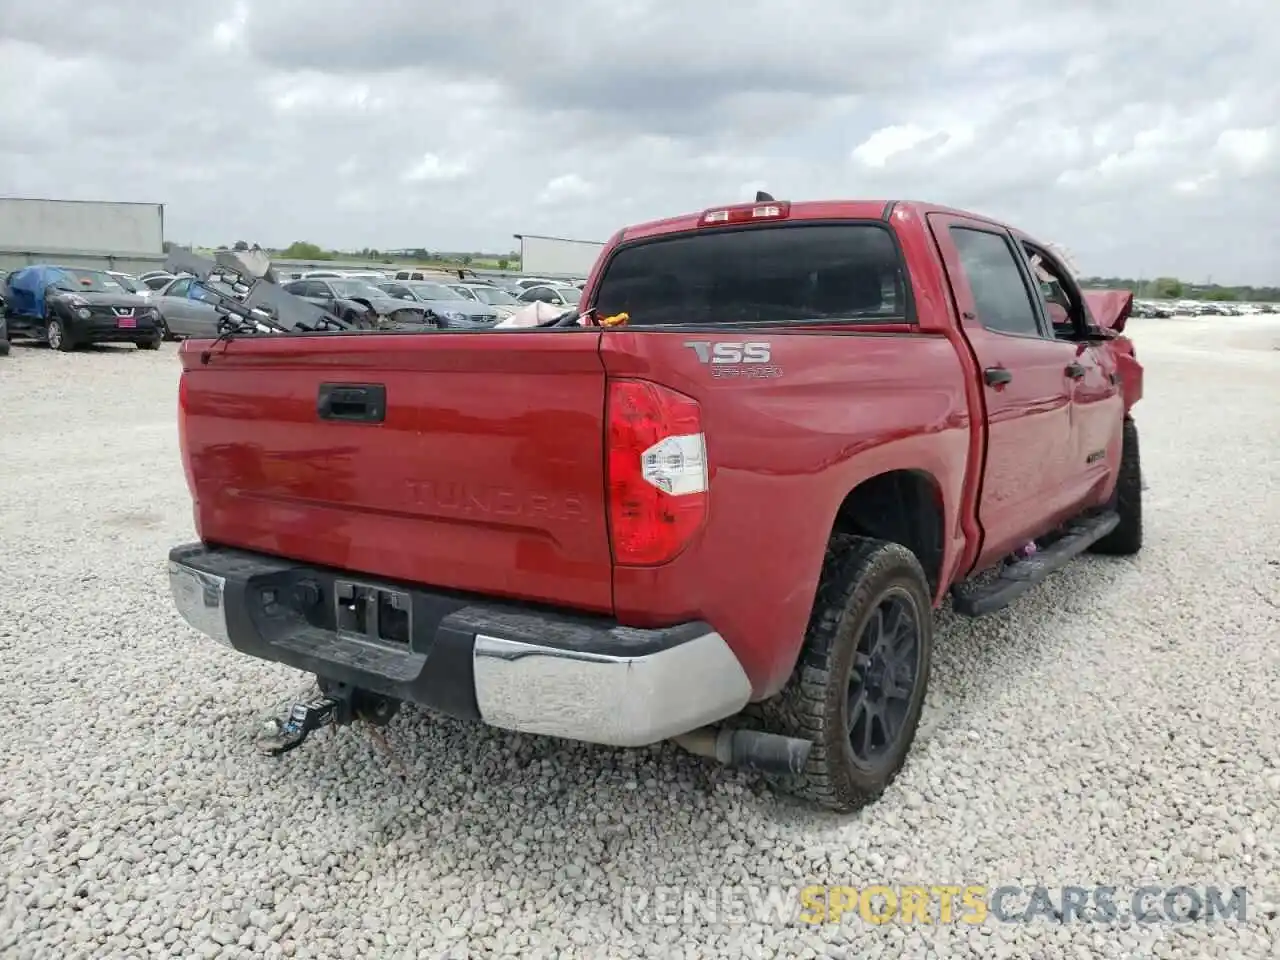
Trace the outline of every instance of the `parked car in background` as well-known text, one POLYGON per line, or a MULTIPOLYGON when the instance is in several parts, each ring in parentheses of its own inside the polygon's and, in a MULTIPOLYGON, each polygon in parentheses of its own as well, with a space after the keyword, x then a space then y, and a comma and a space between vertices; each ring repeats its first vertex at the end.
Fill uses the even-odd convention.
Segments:
POLYGON ((515 296, 519 295, 532 287, 544 285, 553 285, 558 282, 549 278, 533 277, 522 277, 520 278, 510 279, 505 282, 504 287, 515 296))
POLYGON ((116 271, 106 271, 107 275, 113 279, 121 288, 127 292, 145 296, 150 293, 150 288, 145 285, 139 278, 127 273, 116 271))
POLYGON ((423 304, 427 311, 429 319, 434 320, 435 325, 442 328, 471 328, 493 326, 504 316, 493 308, 480 301, 466 298, 446 284, 421 281, 387 281, 378 285, 387 295, 401 301, 408 300, 423 304))
POLYGON ((285 291, 315 304, 354 326, 368 329, 391 326, 402 323, 423 323, 424 310, 416 305, 407 305, 404 300, 391 297, 384 290, 364 280, 345 278, 321 278, 309 277, 283 284, 285 291))
POLYGON ((392 279, 399 281, 416 281, 447 282, 451 279, 451 275, 443 271, 424 268, 410 268, 396 271, 392 279))
POLYGON ((0 356, 8 355, 10 348, 7 332, 7 323, 5 317, 5 301, 7 290, 6 282, 8 271, 0 271, 0 356))
POLYGON ((520 305, 538 302, 546 303, 558 307, 563 307, 567 310, 577 306, 582 296, 582 291, 576 287, 565 285, 552 285, 548 284, 529 287, 516 298, 520 305))
POLYGON ((43 340, 53 349, 65 352, 84 344, 118 342, 132 343, 142 349, 158 349, 162 336, 157 315, 144 298, 128 292, 107 272, 46 264, 27 267, 14 272, 8 279, 10 295, 5 307, 8 321, 8 334, 43 340))
POLYGON ((174 275, 164 271, 151 271, 139 275, 137 279, 148 288, 152 290, 157 290, 165 286, 174 279, 174 275))
POLYGON ((517 311, 522 305, 510 292, 490 284, 474 283, 450 284, 452 289, 458 290, 460 294, 492 307, 500 318, 509 316, 517 311))
POLYGON ((216 280, 203 281, 189 276, 175 278, 166 286, 153 293, 147 300, 158 313, 162 336, 166 339, 217 338, 222 317, 215 306, 217 298, 209 293, 210 288, 225 296, 236 297, 236 293, 229 285, 216 280))

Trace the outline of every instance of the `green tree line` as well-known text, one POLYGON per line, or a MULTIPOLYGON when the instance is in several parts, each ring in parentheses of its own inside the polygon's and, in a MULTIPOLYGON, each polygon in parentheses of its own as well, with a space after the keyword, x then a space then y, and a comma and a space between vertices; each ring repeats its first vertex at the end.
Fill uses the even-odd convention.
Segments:
POLYGON ((1081 284, 1087 288, 1104 289, 1127 289, 1133 291, 1135 296, 1145 299, 1181 299, 1226 302, 1280 302, 1280 287, 1226 286, 1215 284, 1191 284, 1175 278, 1165 277, 1147 280, 1113 277, 1091 277, 1082 279, 1081 284))
MULTIPOLYGON (((479 252, 451 252, 431 251, 425 248, 417 248, 410 250, 382 251, 375 248, 366 248, 351 251, 327 250, 317 244, 306 241, 296 241, 283 249, 268 249, 269 253, 281 259, 323 261, 330 260, 362 260, 387 264, 410 262, 422 265, 433 265, 490 266, 505 270, 519 265, 518 253, 502 254, 479 252)), ((245 241, 237 241, 236 248, 243 249, 240 245, 245 241)))

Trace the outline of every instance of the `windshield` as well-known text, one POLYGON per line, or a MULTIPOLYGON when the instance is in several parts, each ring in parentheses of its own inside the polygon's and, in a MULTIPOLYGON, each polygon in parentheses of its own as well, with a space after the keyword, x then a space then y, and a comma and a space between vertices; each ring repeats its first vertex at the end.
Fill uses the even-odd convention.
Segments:
POLYGON ((366 281, 349 279, 336 279, 328 281, 339 297, 350 299, 360 297, 386 298, 386 293, 366 281))
POLYGON ((98 271, 73 269, 61 269, 61 275, 53 286, 64 291, 82 292, 113 293, 124 291, 124 287, 107 273, 98 271))
POLYGON ((627 312, 631 325, 716 324, 856 319, 871 322, 906 316, 905 276, 893 237, 883 225, 868 223, 791 224, 657 238, 622 247, 609 259, 594 306, 602 317, 627 312))
POLYGON ((122 288, 128 292, 133 293, 137 293, 140 288, 140 284, 131 277, 121 276, 113 276, 112 279, 122 288))
POLYGON ((468 287, 460 285, 450 285, 450 289, 454 290, 461 299, 476 300, 477 298, 476 294, 468 287))
POLYGON ((489 305, 513 305, 519 302, 507 292, 496 288, 480 287, 470 288, 476 298, 489 305))
POLYGON ((554 289, 558 293, 565 302, 569 304, 578 304, 581 297, 581 292, 577 288, 569 287, 560 287, 554 289))
POLYGON ((413 291, 421 300, 460 300, 459 294, 445 285, 419 282, 411 285, 413 291))

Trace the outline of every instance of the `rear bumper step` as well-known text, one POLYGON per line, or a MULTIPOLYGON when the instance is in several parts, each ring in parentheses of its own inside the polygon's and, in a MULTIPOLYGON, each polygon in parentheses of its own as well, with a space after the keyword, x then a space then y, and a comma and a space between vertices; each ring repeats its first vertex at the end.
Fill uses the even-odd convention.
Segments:
POLYGON ((992 581, 973 584, 959 584, 952 588, 953 609, 958 614, 974 617, 987 615, 1003 609, 1053 573, 1063 568, 1073 559, 1114 529, 1119 521, 1118 514, 1109 511, 1092 517, 1079 519, 1070 524, 1061 537, 1044 549, 1030 557, 1008 564, 992 581))
POLYGON ((262 555, 196 543, 173 548, 169 556, 170 586, 177 610, 194 629, 239 652, 461 718, 479 720, 496 727, 615 746, 642 746, 683 734, 738 713, 750 698, 750 681, 727 644, 707 623, 695 622, 650 631, 619 626, 606 619, 537 609, 401 584, 387 583, 262 555))

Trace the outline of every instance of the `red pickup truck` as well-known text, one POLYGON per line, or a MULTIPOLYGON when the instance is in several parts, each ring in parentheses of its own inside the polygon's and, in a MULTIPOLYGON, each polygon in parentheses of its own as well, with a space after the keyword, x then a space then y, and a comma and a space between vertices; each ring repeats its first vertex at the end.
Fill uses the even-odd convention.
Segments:
POLYGON ((239 652, 316 674, 323 697, 297 706, 279 728, 285 750, 323 722, 384 721, 405 701, 510 729, 626 747, 672 739, 697 752, 774 773, 793 790, 832 809, 848 810, 879 794, 901 768, 915 734, 930 669, 933 609, 948 599, 962 615, 996 612, 1084 551, 1133 555, 1142 544, 1140 447, 1130 410, 1142 394, 1142 370, 1123 331, 1132 295, 1084 292, 1048 246, 986 217, 913 202, 763 200, 625 228, 608 242, 586 286, 577 323, 534 329, 405 333, 312 332, 183 343, 179 403, 180 442, 199 541, 170 551, 169 575, 177 609, 192 626, 239 652))

